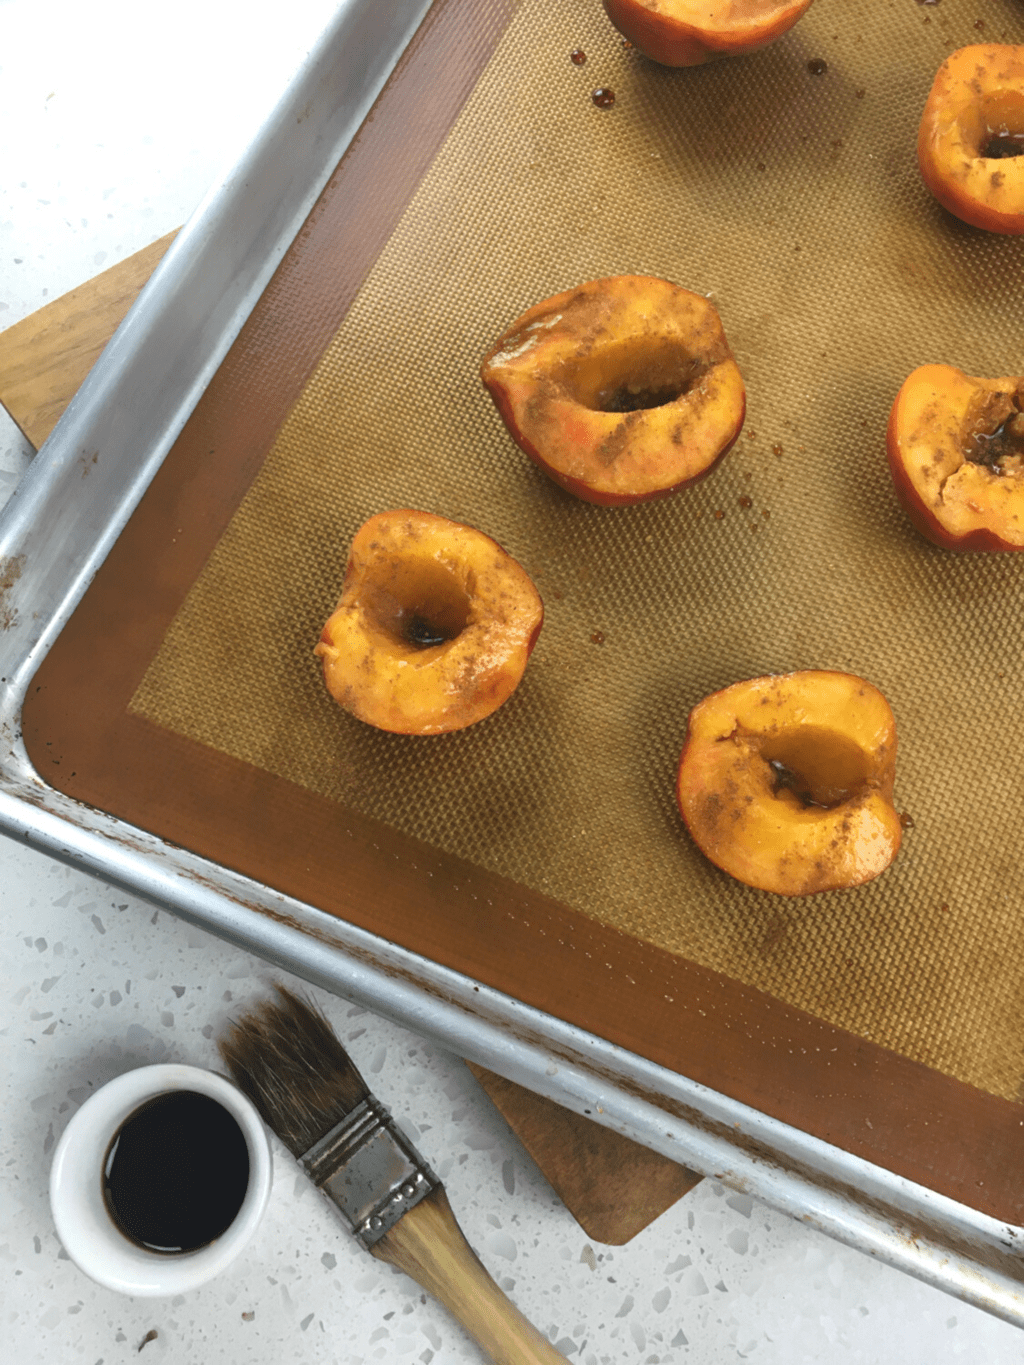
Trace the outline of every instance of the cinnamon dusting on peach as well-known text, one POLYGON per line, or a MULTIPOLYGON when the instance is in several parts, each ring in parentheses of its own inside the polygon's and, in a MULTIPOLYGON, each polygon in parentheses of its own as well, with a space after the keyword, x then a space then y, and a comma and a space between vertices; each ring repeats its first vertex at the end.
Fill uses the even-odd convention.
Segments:
POLYGON ((976 227, 1003 234, 1024 234, 1024 45, 975 44, 952 53, 939 69, 922 113, 917 150, 922 179, 940 204, 960 219, 976 227))
POLYGON ((664 280, 642 276, 619 276, 596 280, 559 294, 530 308, 500 336, 482 363, 481 375, 513 439, 528 456, 565 489, 590 502, 615 506, 665 496, 705 475, 734 443, 743 425, 746 392, 717 313, 707 299, 664 280))
POLYGON ((744 884, 783 895, 798 896, 860 885, 885 871, 899 850, 903 828, 892 803, 896 750, 895 721, 883 695, 863 679, 839 672, 808 670, 785 675, 772 675, 737 683, 705 699, 692 709, 678 771, 677 798, 682 817, 697 846, 717 866, 744 884))
POLYGON ((326 686, 338 703, 364 722, 395 733, 423 735, 459 730, 488 716, 506 701, 519 684, 543 624, 543 603, 525 570, 488 536, 472 528, 429 513, 405 509, 375 515, 360 528, 352 542, 341 598, 323 629, 315 654, 322 659, 326 686))
POLYGON ((935 364, 919 367, 904 382, 893 405, 887 431, 887 459, 899 501, 915 527, 932 542, 947 549, 982 551, 1024 551, 1024 378, 1008 377, 989 379, 971 377, 952 366, 935 364))

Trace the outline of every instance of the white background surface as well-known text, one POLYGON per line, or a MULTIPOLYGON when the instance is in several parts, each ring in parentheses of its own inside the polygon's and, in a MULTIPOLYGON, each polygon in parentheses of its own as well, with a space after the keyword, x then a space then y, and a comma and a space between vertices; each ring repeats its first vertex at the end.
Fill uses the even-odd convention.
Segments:
MULTIPOLYGON (((216 1067, 215 1037, 227 1018, 265 990, 266 966, 132 897, 0 838, 0 1098, 0 1357, 14 1365, 35 1361, 101 1364, 139 1359, 140 1342, 146 1361, 197 1362, 475 1362, 481 1357, 456 1326, 408 1280, 375 1262, 352 1244, 279 1146, 270 1209, 253 1243, 229 1272, 201 1290, 167 1301, 128 1300, 93 1285, 63 1256, 46 1202, 49 1157, 69 1117, 95 1087, 132 1066, 166 1059, 216 1067)), ((592 1245, 558 1201, 458 1059, 382 1020, 322 994, 318 996, 375 1092, 413 1129, 426 1156, 439 1169, 469 1240, 518 1304, 575 1363, 749 1361, 773 1365, 1024 1361, 1023 1334, 707 1180, 624 1249, 592 1245)), ((332 1, 180 0, 173 8, 104 0, 89 6, 60 0, 0 0, 0 330, 180 224, 271 105, 334 6, 332 1)), ((0 502, 32 452, 0 413, 0 502)))

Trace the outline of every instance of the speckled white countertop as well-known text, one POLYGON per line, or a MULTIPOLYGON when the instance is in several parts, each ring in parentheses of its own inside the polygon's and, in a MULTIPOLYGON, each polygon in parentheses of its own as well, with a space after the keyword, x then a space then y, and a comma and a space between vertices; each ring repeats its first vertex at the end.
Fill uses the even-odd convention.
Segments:
MULTIPOLYGON (((271 1206, 253 1242, 229 1271, 202 1289, 171 1300, 130 1300, 91 1284, 62 1253, 49 1212, 46 1181, 53 1148, 70 1116, 95 1087, 132 1066, 166 1060, 216 1066, 215 1035, 229 1015, 262 993, 271 975, 265 965, 137 899, 0 837, 0 1103, 0 1358, 15 1365, 37 1361, 106 1365, 139 1358, 180 1362, 423 1362, 480 1362, 475 1346, 416 1285, 357 1250, 278 1144, 271 1206)), ((441 1173, 466 1234, 498 1281, 571 1360, 580 1364, 757 1361, 773 1365, 1023 1360, 1024 1337, 1017 1331, 707 1180, 625 1248, 590 1244, 456 1057, 374 1016, 320 993, 319 998, 375 1092, 418 1132, 420 1148, 441 1173)), ((332 0, 292 0, 284 7, 257 0, 181 0, 171 8, 108 0, 85 6, 65 0, 0 0, 0 330, 180 224, 263 115, 335 6, 332 0)), ((0 503, 13 488, 32 453, 0 411, 0 503)))

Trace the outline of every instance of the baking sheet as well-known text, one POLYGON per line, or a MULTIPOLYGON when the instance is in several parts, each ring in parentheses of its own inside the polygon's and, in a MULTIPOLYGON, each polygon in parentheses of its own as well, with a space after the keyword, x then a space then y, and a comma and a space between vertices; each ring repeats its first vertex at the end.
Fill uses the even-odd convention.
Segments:
MULTIPOLYGON (((1007 1101, 1020 1085, 1019 983, 1012 952, 1020 883, 1014 774, 1022 757, 1011 717, 1019 690, 1020 572, 1007 558, 945 555, 918 540, 895 505, 883 460, 884 418, 903 375, 925 359, 949 359, 976 373, 1007 373, 1014 337, 1013 276, 1020 244, 965 229, 932 204, 913 170, 918 110, 944 51, 971 38, 978 11, 817 4, 788 38, 758 56, 688 72, 667 72, 637 57, 590 7, 522 5, 358 295, 251 489, 156 653, 148 652, 127 695, 132 719, 245 769, 273 777, 293 813, 329 803, 572 909, 606 948, 616 935, 756 988, 818 1021, 1007 1101), (624 270, 661 274, 715 298, 749 389, 747 433, 709 481, 668 501, 631 509, 593 509, 562 494, 517 453, 477 384, 475 366, 492 339, 525 305, 581 279, 624 270), (901 735, 896 797, 914 822, 895 868, 859 891, 790 903, 740 887, 708 866, 687 842, 674 811, 671 785, 688 709, 700 696, 742 676, 806 666, 842 668, 868 676, 892 701, 901 735), (524 686, 498 715, 472 731, 423 743, 365 730, 326 701, 309 650, 338 590, 348 537, 369 512, 412 503, 470 522, 496 536, 536 575, 549 615, 524 686), (600 84, 617 90, 613 109, 597 110, 589 91, 600 84), (582 69, 567 60, 577 45, 589 53, 582 69), (813 76, 806 63, 823 56, 829 71, 813 76)), ((646 999, 637 1031, 656 1050, 663 1006, 646 999)), ((990 28, 1013 22, 1011 5, 982 6, 990 28)), ((508 929, 499 912, 475 931, 494 940, 508 929)), ((187 787, 194 750, 181 745, 179 779, 187 787)), ((837 1139, 852 1148, 858 1099, 837 1139)), ((219 855, 227 862, 255 855, 237 844, 219 855)), ((457 939, 465 925, 453 909, 447 933, 457 939)), ((802 1088, 818 1084, 808 1061, 802 1088)))

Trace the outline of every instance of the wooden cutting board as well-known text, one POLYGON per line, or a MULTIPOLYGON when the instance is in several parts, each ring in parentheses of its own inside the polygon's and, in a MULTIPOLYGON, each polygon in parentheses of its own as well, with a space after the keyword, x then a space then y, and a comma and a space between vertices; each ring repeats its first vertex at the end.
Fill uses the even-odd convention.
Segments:
POLYGON ((177 234, 175 230, 0 333, 0 401, 36 450, 41 446, 177 234))
MULTIPOLYGON (((701 1179, 691 1171, 472 1063, 469 1069, 588 1236, 602 1244, 620 1245, 628 1242, 701 1179)), ((175 237, 174 231, 0 333, 0 401, 35 449, 41 446, 175 237)))

